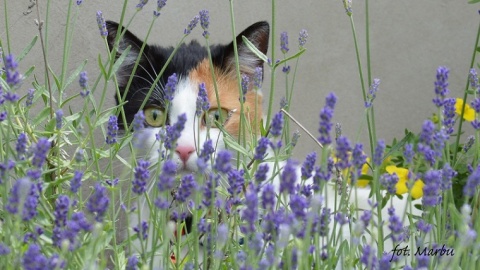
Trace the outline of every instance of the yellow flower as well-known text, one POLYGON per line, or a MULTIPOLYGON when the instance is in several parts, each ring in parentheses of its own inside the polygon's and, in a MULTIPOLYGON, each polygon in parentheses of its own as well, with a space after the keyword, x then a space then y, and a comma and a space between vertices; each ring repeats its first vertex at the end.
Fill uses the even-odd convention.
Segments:
MULTIPOLYGON (((396 193, 400 195, 408 192, 407 184, 408 180, 408 169, 402 168, 397 167, 393 165, 391 165, 386 167, 386 171, 390 174, 396 173, 399 179, 399 180, 396 185, 396 193)), ((410 191, 410 194, 414 200, 422 197, 423 195, 423 188, 424 184, 422 180, 421 179, 417 180, 416 180, 412 187, 410 191)))
MULTIPOLYGON (((368 186, 370 181, 369 179, 363 179, 361 176, 357 181, 357 186, 362 188, 368 186)), ((362 175, 366 175, 368 173, 369 169, 368 163, 370 162, 370 158, 368 158, 366 159, 366 163, 364 163, 362 167, 361 172, 362 175)))
MULTIPOLYGON (((464 117, 463 115, 464 120, 471 122, 472 121, 475 119, 475 111, 467 104, 465 104, 465 108, 464 117)), ((463 99, 458 98, 456 99, 455 108, 455 112, 459 115, 461 115, 462 107, 464 103, 463 99)))

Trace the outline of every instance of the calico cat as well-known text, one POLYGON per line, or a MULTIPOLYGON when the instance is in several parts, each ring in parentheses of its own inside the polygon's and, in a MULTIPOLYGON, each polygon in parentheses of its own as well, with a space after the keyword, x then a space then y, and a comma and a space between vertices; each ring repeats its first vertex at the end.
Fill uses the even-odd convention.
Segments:
MULTIPOLYGON (((159 148, 155 135, 166 126, 175 123, 180 115, 185 114, 187 120, 179 138, 173 155, 179 174, 198 171, 197 163, 199 148, 207 138, 207 129, 210 133, 209 137, 217 139, 215 152, 225 148, 223 141, 224 135, 214 124, 208 128, 206 118, 217 120, 224 119, 223 128, 232 136, 238 138, 239 134, 240 108, 239 94, 233 42, 226 45, 215 45, 210 47, 218 91, 219 102, 221 106, 219 110, 206 49, 195 41, 181 45, 164 72, 150 97, 146 97, 148 91, 174 49, 151 45, 145 45, 143 54, 139 55, 143 42, 127 30, 115 46, 117 31, 123 29, 116 22, 107 22, 108 35, 107 39, 111 50, 116 49, 118 58, 129 46, 129 52, 117 73, 120 96, 126 96, 124 105, 125 119, 119 118, 119 126, 124 128, 124 120, 129 126, 144 100, 147 99, 144 109, 146 128, 142 130, 142 146, 151 160, 161 159, 159 152, 149 150, 159 148), (208 113, 198 116, 196 112, 196 102, 200 83, 205 83, 207 94, 211 107, 208 113), (178 85, 167 111, 165 89, 168 79, 174 72, 178 79, 178 85), (134 64, 139 56, 139 65, 133 76, 129 91, 125 92, 134 64), (166 119, 165 123, 160 119, 166 119)), ((260 51, 266 55, 269 38, 269 26, 267 22, 259 22, 250 26, 236 37, 240 73, 252 76, 256 68, 263 67, 263 61, 253 54, 242 39, 243 35, 260 51)), ((244 106, 245 118, 253 131, 259 134, 262 115, 262 96, 260 91, 251 91, 253 86, 249 85, 250 89, 246 93, 244 106)), ((351 217, 358 218, 360 211, 373 209, 369 202, 371 190, 367 187, 354 192, 346 204, 357 206, 351 217)), ((324 197, 329 199, 323 202, 323 206, 328 207, 334 212, 340 208, 338 197, 338 192, 333 184, 327 184, 323 192, 324 197)), ((411 207, 405 196, 404 199, 393 198, 392 204, 396 206, 396 214, 402 216, 406 211, 419 216, 422 212, 411 207)), ((350 226, 342 226, 343 238, 350 242, 350 226)), ((273 183, 278 193, 279 181, 278 177, 273 177, 273 183)), ((391 232, 386 221, 383 225, 386 236, 391 232)), ((385 251, 392 250, 392 243, 385 243, 385 251)), ((388 217, 386 206, 382 211, 383 217, 388 217)), ((120 104, 124 101, 117 95, 117 103, 120 104)), ((313 179, 307 179, 306 183, 311 184, 313 179)), ((373 238, 377 235, 372 230, 373 238)), ((336 268, 342 269, 339 263, 336 268)), ((296 175, 300 175, 299 167, 296 175)))

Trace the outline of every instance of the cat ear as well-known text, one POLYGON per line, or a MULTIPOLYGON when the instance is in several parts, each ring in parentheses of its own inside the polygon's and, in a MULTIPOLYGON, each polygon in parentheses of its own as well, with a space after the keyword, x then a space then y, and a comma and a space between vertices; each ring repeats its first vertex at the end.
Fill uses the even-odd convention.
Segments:
MULTIPOLYGON (((252 25, 239 34, 236 38, 240 69, 241 73, 249 74, 253 74, 256 67, 263 67, 263 61, 259 58, 250 50, 245 42, 243 42, 242 36, 246 37, 258 50, 264 54, 267 54, 269 39, 269 23, 262 21, 252 25)), ((234 48, 233 42, 226 46, 225 46, 223 55, 216 61, 223 70, 235 71, 235 63, 234 48)))
MULTIPOLYGON (((140 53, 140 49, 144 42, 142 41, 129 31, 127 30, 124 35, 119 38, 116 56, 115 56, 117 60, 122 54, 130 45, 130 49, 124 60, 118 70, 117 73, 118 82, 120 87, 125 87, 128 81, 128 79, 133 69, 135 63, 140 53)), ((114 50, 117 35, 124 31, 124 27, 115 22, 111 21, 106 21, 106 25, 108 32, 107 41, 110 51, 114 50)), ((148 52, 149 48, 148 45, 146 45, 143 52, 144 56, 148 52)))

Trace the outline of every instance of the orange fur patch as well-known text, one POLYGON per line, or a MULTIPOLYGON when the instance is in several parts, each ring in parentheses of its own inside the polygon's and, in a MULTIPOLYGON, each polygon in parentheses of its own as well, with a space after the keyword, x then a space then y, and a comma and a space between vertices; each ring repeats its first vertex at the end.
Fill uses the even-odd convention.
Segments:
MULTIPOLYGON (((227 73, 215 67, 215 75, 217 82, 218 94, 221 108, 222 108, 228 111, 236 110, 225 125, 225 129, 232 135, 238 138, 240 130, 240 123, 241 105, 239 101, 240 93, 236 74, 229 72, 227 73)), ((250 129, 257 134, 259 134, 262 114, 262 95, 255 92, 250 89, 245 96, 244 113, 250 129), (255 101, 257 101, 257 106, 255 106, 255 101)), ((212 109, 218 108, 218 106, 213 79, 211 75, 210 66, 208 60, 204 60, 190 73, 190 80, 195 84, 205 83, 209 101, 212 109)), ((251 133, 247 129, 246 134, 251 133)))

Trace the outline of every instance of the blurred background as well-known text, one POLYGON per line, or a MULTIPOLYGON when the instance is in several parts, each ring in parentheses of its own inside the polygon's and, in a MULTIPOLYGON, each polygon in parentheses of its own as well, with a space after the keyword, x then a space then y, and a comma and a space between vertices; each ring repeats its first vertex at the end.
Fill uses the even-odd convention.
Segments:
MULTIPOLYGON (((418 133, 425 118, 431 117, 436 110, 432 102, 436 69, 440 66, 447 66, 450 70, 450 97, 462 97, 467 80, 479 20, 478 5, 469 5, 467 0, 409 0, 397 1, 369 0, 371 61, 372 76, 381 80, 375 104, 377 136, 389 143, 395 138, 403 138, 405 128, 418 133)), ((298 51, 298 34, 301 29, 306 29, 309 35, 305 54, 300 58, 290 112, 313 134, 318 135, 319 113, 327 93, 334 92, 339 97, 333 121, 341 123, 343 134, 353 140, 368 144, 368 135, 364 118, 364 108, 350 20, 346 14, 341 0, 309 0, 289 1, 275 1, 276 21, 276 32, 273 40, 277 45, 277 56, 281 58, 279 42, 281 32, 288 32, 290 49, 289 56, 298 51)), ((180 39, 187 24, 202 8, 210 11, 211 43, 229 43, 232 39, 229 1, 208 0, 198 1, 168 1, 154 27, 149 42, 165 46, 175 45, 180 39)), ((92 81, 98 74, 97 58, 100 53, 105 59, 106 51, 105 44, 99 34, 96 19, 97 10, 102 11, 106 19, 118 21, 122 10, 123 1, 117 0, 92 1, 86 0, 79 6, 74 5, 73 12, 78 12, 78 18, 74 27, 73 43, 68 67, 72 71, 88 58, 86 69, 92 81)), ((0 37, 5 43, 6 31, 4 15, 6 6, 8 10, 8 19, 11 42, 11 53, 18 55, 38 32, 35 22, 37 15, 35 1, 2 0, 0 6, 0 37)), ((50 1, 48 49, 51 68, 58 73, 61 68, 68 1, 50 1)), ((272 1, 243 0, 234 2, 235 27, 238 33, 253 23, 261 20, 272 21, 272 1)), ((365 79, 367 75, 365 45, 365 2, 353 0, 353 13, 365 79)), ((139 37, 144 39, 157 1, 150 1, 135 18, 129 29, 139 37)), ((40 41, 19 65, 22 72, 32 65, 36 66, 35 76, 43 84, 44 72, 40 41)), ((302 160, 307 153, 319 149, 312 140, 303 134, 294 152, 295 157, 302 160)), ((274 111, 278 110, 280 101, 285 94, 285 75, 278 68, 277 75, 274 111)), ((134 12, 138 1, 129 1, 126 16, 127 20, 134 12)), ((267 69, 264 88, 265 100, 268 100, 270 80, 267 69)), ((200 27, 192 32, 188 39, 203 40, 200 27)), ((46 0, 38 0, 41 18, 45 18, 46 0)), ((73 95, 80 90, 74 82, 68 91, 73 95)), ((26 92, 32 86, 25 82, 20 91, 26 92)), ((108 106, 113 105, 113 91, 109 97, 108 106)), ((298 128, 292 123, 291 131, 298 128)))

